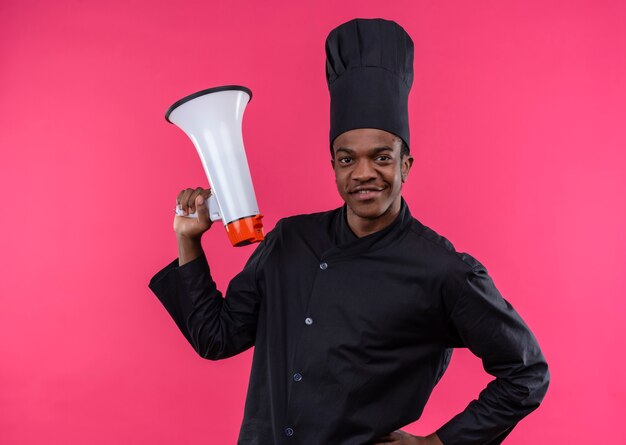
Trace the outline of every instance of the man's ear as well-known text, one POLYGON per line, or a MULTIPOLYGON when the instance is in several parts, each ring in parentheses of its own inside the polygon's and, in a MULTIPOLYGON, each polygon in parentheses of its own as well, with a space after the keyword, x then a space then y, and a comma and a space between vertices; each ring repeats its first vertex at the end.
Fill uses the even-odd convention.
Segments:
POLYGON ((335 159, 333 158, 331 158, 331 165, 334 171, 335 167, 335 159))
POLYGON ((413 163, 414 159, 411 155, 406 155, 402 157, 401 164, 401 170, 402 182, 406 182, 408 175, 413 163))

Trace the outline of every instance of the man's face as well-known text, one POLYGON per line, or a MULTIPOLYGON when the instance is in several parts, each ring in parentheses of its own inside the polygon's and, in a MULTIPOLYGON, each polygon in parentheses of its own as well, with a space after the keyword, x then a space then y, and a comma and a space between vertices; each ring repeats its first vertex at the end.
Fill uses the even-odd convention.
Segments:
POLYGON ((406 180, 413 160, 410 155, 401 156, 402 142, 400 138, 391 133, 382 130, 369 128, 348 131, 337 137, 333 143, 334 157, 331 162, 334 170, 339 193, 351 211, 359 218, 373 222, 377 219, 396 213, 400 208, 402 183, 406 180))

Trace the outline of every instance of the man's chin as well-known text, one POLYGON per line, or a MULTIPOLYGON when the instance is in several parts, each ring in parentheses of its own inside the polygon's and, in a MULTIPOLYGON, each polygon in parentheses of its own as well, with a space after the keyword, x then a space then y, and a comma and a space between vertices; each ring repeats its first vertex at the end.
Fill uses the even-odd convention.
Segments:
POLYGON ((375 200, 370 201, 348 202, 347 204, 353 214, 354 214, 360 218, 365 219, 374 220, 383 216, 389 208, 381 205, 380 203, 375 200))

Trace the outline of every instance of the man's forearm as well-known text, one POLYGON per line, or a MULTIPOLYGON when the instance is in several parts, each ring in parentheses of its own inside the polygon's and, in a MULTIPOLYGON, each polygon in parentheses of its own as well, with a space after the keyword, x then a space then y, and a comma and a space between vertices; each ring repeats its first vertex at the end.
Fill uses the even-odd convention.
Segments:
POLYGON ((179 266, 181 266, 196 259, 197 258, 203 255, 203 251, 200 237, 196 238, 189 238, 183 235, 177 235, 178 249, 179 262, 179 266))

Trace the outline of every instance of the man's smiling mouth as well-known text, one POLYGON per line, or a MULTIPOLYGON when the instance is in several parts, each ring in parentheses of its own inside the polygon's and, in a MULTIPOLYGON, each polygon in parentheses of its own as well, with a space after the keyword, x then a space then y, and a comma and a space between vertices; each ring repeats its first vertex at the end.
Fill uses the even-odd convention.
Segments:
POLYGON ((351 194, 365 194, 371 192, 379 192, 383 191, 386 187, 357 187, 348 192, 351 194))
POLYGON ((376 198, 381 195, 385 187, 357 187, 349 192, 349 194, 358 200, 367 200, 376 198))

